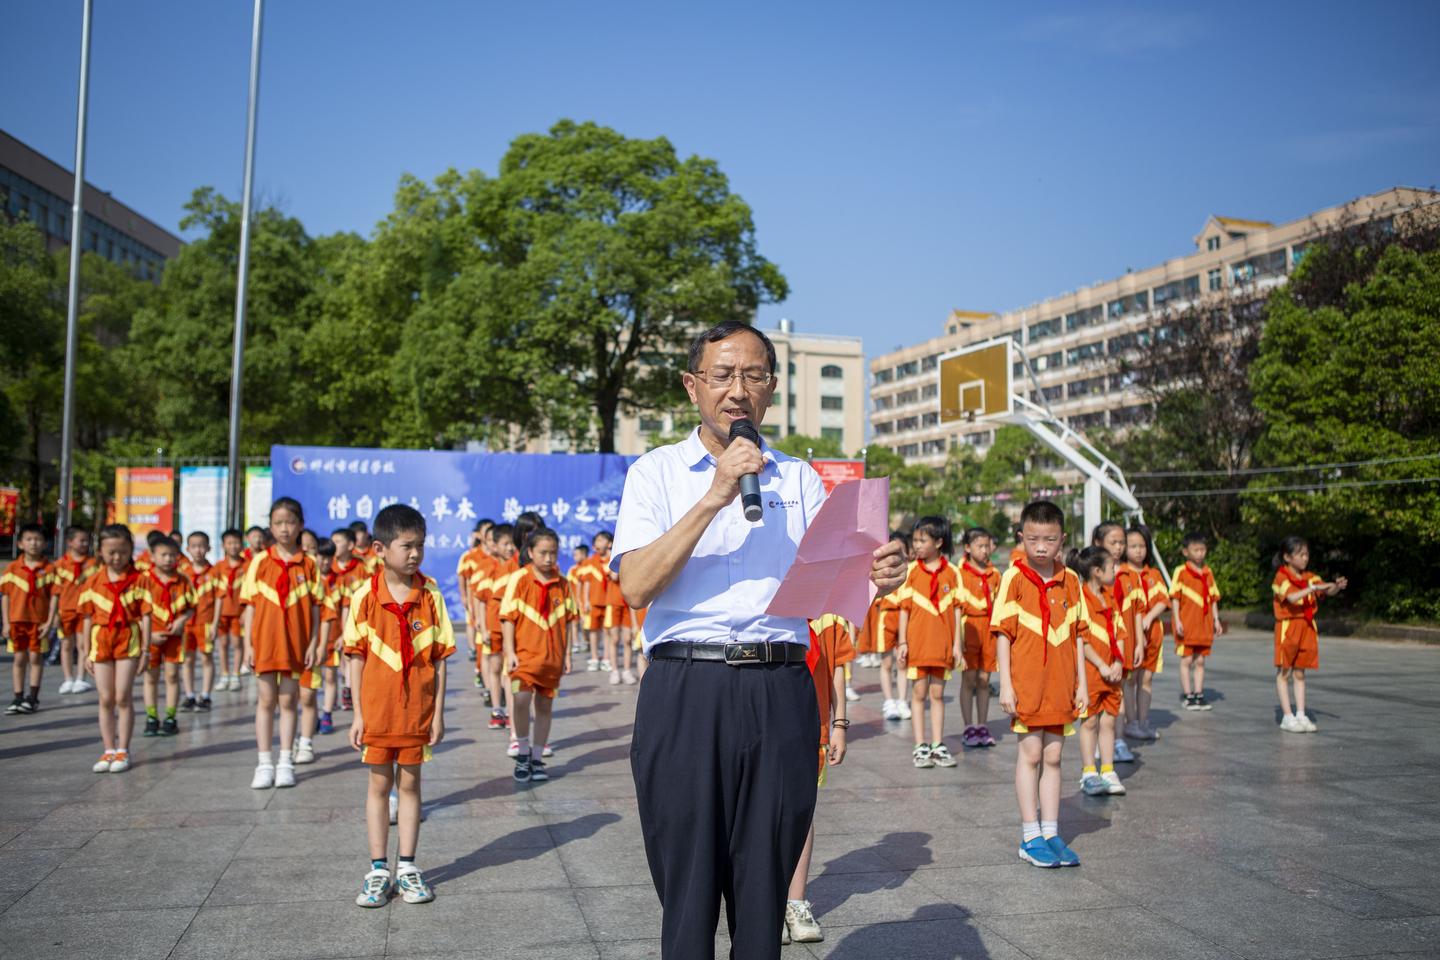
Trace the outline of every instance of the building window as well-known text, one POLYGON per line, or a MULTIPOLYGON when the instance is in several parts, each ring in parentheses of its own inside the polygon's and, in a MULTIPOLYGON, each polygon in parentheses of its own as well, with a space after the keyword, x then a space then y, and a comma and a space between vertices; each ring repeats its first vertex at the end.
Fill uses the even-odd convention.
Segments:
POLYGON ((1222 274, 1220 268, 1213 268, 1207 271, 1207 279, 1209 292, 1219 291, 1222 287, 1222 274))
POLYGON ((821 427, 821 439, 834 441, 838 443, 843 443, 844 437, 844 433, 843 428, 831 427, 821 427))
POLYGON ((939 354, 933 354, 923 358, 921 365, 921 372, 927 372, 936 369, 938 365, 939 354))
POLYGON ((660 418, 645 417, 639 418, 639 428, 642 433, 658 433, 663 431, 663 422, 660 418))
POLYGON ((1036 402, 1052 403, 1057 402, 1063 399, 1064 391, 1064 385, 1055 385, 1041 388, 1039 392, 1038 396, 1032 392, 1032 399, 1036 402))
POLYGON ((1034 369, 1037 374, 1045 371, 1059 368, 1063 366, 1063 355, 1061 351, 1058 351, 1036 358, 1033 362, 1034 369))
POLYGON ((876 383, 890 383, 893 379, 893 369, 883 369, 875 372, 874 376, 876 383))
POLYGON ((1198 295, 1199 291, 1199 279, 1196 275, 1165 284, 1153 290, 1153 302, 1156 310, 1163 309, 1173 301, 1198 295))
POLYGON ((1072 416, 1067 418, 1068 422, 1072 429, 1081 430, 1103 428, 1106 424, 1106 415, 1104 411, 1072 416))
POLYGON ((919 398, 919 392, 915 388, 899 392, 896 396, 897 405, 902 406, 917 402, 919 398))
POLYGON ((917 416, 903 417, 896 421, 896 427, 898 432, 904 432, 918 429, 919 425, 919 419, 917 416))
POLYGON ((896 453, 902 457, 914 457, 919 455, 919 445, 914 443, 903 444, 896 447, 896 453))
POLYGON ((794 377, 797 371, 795 362, 792 360, 787 363, 787 372, 790 377, 794 377))
POLYGON ((881 421, 874 424, 874 430, 877 435, 891 434, 894 430, 894 421, 881 421))
POLYGON ((1102 307, 1094 306, 1065 315, 1065 327, 1067 331, 1072 331, 1101 322, 1102 316, 1102 307))
POLYGON ((874 408, 877 410, 887 410, 893 407, 894 399, 893 395, 884 395, 873 398, 874 408))
POLYGON ((1218 250, 1221 244, 1221 238, 1217 236, 1207 237, 1206 250, 1211 251, 1218 250))
POLYGON ((822 378, 831 379, 839 379, 843 378, 843 370, 840 366, 832 364, 822 366, 820 374, 822 378))
POLYGON ((820 399, 820 408, 823 410, 843 410, 843 396, 822 396, 820 399))
POLYGON ((943 438, 940 439, 933 439, 924 441, 921 446, 922 455, 928 455, 943 454, 945 451, 945 442, 943 438))
POLYGON ((1066 353, 1066 365, 1072 365, 1103 357, 1105 346, 1102 341, 1092 343, 1069 349, 1066 353))
POLYGON ((788 403, 792 413, 798 404, 798 395, 795 393, 789 393, 788 403))
POLYGON ((895 370, 895 377, 897 380, 916 375, 919 371, 919 362, 915 360, 896 365, 895 370))
POLYGON ((920 400, 930 400, 935 399, 938 395, 938 384, 931 383, 923 386, 920 392, 920 400))
POLYGON ((1030 325, 1028 329, 1028 339, 1032 342, 1051 336, 1059 334, 1061 329, 1061 318, 1057 317, 1030 325))
POLYGON ((1104 375, 1071 382, 1068 386, 1068 397, 1073 399, 1105 392, 1106 379, 1104 375))
POLYGON ((937 426, 939 422, 939 416, 938 412, 928 412, 921 415, 921 424, 922 428, 929 428, 937 426))
POLYGON ((971 433, 964 436, 963 442, 969 445, 979 447, 988 446, 992 441, 992 435, 990 431, 978 431, 980 432, 971 433))

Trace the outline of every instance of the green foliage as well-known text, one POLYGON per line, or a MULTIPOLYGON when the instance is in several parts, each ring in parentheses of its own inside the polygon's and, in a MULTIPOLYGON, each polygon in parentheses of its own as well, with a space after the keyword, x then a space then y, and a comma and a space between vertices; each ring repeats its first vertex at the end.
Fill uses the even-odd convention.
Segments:
MULTIPOLYGON (((1213 573, 1225 607, 1254 607, 1268 602, 1270 598, 1269 583, 1273 573, 1268 554, 1263 554, 1256 538, 1246 530, 1234 530, 1225 537, 1208 540, 1207 564, 1213 573)), ((1156 548, 1172 576, 1184 562, 1179 548, 1186 529, 1174 526, 1153 527, 1156 548)))
POLYGON ((791 435, 771 441, 770 445, 777 450, 802 459, 806 457, 807 451, 811 452, 814 458, 825 459, 846 459, 847 456, 837 440, 798 434, 791 435))

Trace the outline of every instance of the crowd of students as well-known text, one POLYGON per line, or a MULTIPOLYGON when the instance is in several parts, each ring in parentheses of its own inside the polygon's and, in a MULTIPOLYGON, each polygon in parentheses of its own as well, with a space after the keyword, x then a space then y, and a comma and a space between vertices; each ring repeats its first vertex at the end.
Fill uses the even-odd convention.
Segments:
MULTIPOLYGON (((36 712, 51 638, 60 645, 61 696, 97 690, 102 751, 96 773, 121 773, 130 768, 135 676, 143 671, 144 736, 174 736, 181 712, 209 711, 216 691, 237 691, 248 674, 256 686, 254 789, 294 787, 296 766, 315 762, 314 737, 334 731, 337 708, 352 712, 348 741, 369 771, 365 813, 371 865, 356 903, 380 907, 396 894, 414 904, 434 898, 415 862, 421 816, 420 770, 444 735, 446 664, 458 645, 437 581, 421 572, 427 526, 419 511, 397 504, 323 539, 305 527, 301 504, 283 496, 271 508, 268 527, 224 531, 219 561, 211 563, 208 535, 151 532, 138 555, 128 527, 107 524, 96 537, 75 526, 65 532, 64 557, 48 562, 43 528, 28 524, 17 533, 20 555, 0 575, 0 625, 14 659, 11 714, 36 712), (392 875, 387 855, 390 824, 398 828, 398 863, 392 875)), ((1004 572, 991 563, 998 538, 980 527, 962 531, 958 566, 952 527, 944 516, 923 516, 901 540, 911 561, 903 587, 875 601, 860 626, 828 613, 811 622, 809 663, 816 683, 821 739, 817 778, 845 759, 854 667, 879 668, 884 721, 910 721, 915 768, 953 768, 960 762, 946 743, 946 685, 960 668, 961 751, 996 746, 989 728, 992 687, 1017 739, 1016 793, 1021 827, 1020 858, 1042 868, 1080 864, 1060 833, 1061 758, 1065 739, 1078 731, 1084 794, 1103 797, 1127 792, 1114 767, 1135 758, 1127 742, 1159 739, 1149 720, 1153 675, 1163 669, 1164 614, 1169 613, 1186 710, 1207 710, 1203 668, 1223 627, 1204 537, 1188 534, 1181 543, 1182 565, 1166 587, 1148 528, 1107 522, 1092 530, 1089 545, 1067 550, 1064 512, 1045 500, 1024 507, 1004 572)), ((489 728, 506 733, 516 782, 546 782, 554 698, 578 655, 612 684, 636 684, 646 668, 641 651, 644 613, 625 606, 610 561, 609 532, 574 550, 567 573, 559 567, 560 537, 530 512, 511 523, 480 522, 457 570, 475 684, 490 709, 489 728)), ((1346 588, 1344 576, 1327 582, 1309 570, 1309 547, 1301 537, 1288 537, 1276 558, 1274 664, 1285 733, 1315 732, 1305 707, 1305 671, 1318 668, 1317 600, 1346 588)), ((814 942, 823 936, 804 895, 814 827, 790 889, 783 939, 814 942)))

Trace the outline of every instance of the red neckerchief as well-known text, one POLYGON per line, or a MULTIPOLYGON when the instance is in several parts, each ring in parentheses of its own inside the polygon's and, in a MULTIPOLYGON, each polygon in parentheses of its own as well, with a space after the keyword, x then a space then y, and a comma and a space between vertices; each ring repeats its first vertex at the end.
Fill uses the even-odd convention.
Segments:
MULTIPOLYGON (((1123 610, 1125 593, 1122 593, 1122 587, 1121 576, 1117 575, 1112 587, 1113 599, 1115 607, 1123 610)), ((1121 571, 1122 574, 1127 572, 1134 573, 1133 569, 1127 563, 1126 570, 1121 571)))
POLYGON ((28 583, 29 592, 31 599, 35 596, 38 590, 38 578, 44 567, 43 562, 41 567, 35 568, 31 568, 22 557, 18 563, 18 567, 24 575, 28 583))
POLYGON ((123 595, 133 587, 139 575, 132 567, 119 581, 111 581, 107 572, 104 576, 103 584, 112 595, 112 606, 106 626, 112 629, 119 629, 127 627, 129 623, 128 611, 125 606, 123 595))
POLYGON ((332 571, 323 575, 326 588, 327 594, 332 591, 339 580, 340 574, 336 572, 332 564, 332 571))
POLYGON ((1093 612, 1103 618, 1109 640, 1112 663, 1118 661, 1123 657, 1118 640, 1114 620, 1115 606, 1100 608, 1100 598, 1090 591, 1088 585, 1085 588, 1088 595, 1095 598, 1096 604, 1093 612))
POLYGON ((288 561, 282 560, 276 552, 276 548, 272 547, 267 552, 271 560, 281 567, 281 574, 276 585, 276 591, 282 613, 288 610, 288 602, 291 586, 290 570, 299 567, 303 568, 306 555, 302 552, 297 554, 295 559, 288 561))
MULTIPOLYGON (((402 663, 402 688, 408 692, 408 678, 414 657, 413 637, 409 614, 412 608, 417 605, 417 601, 407 601, 403 603, 380 603, 382 608, 396 617, 400 635, 400 651, 402 663)), ((373 577, 371 588, 378 600, 380 596, 380 588, 383 572, 377 572, 373 577)))
POLYGON ((945 557, 942 555, 938 557, 940 563, 936 570, 932 572, 928 570, 923 561, 919 565, 920 570, 930 577, 928 592, 930 601, 934 610, 939 614, 940 594, 939 578, 949 566, 945 557))
POLYGON ((819 661, 819 642, 818 637, 813 628, 807 625, 809 636, 809 644, 806 656, 806 662, 807 670, 813 675, 816 667, 819 661))
POLYGON ((1187 560, 1184 567, 1195 577, 1199 579, 1201 587, 1203 617, 1209 617, 1212 604, 1210 593, 1210 575, 1208 569, 1202 571, 1197 569, 1187 560))
MULTIPOLYGON (((1311 593, 1301 600, 1302 614, 1307 623, 1313 624, 1317 606, 1315 595, 1311 593)), ((1298 590, 1302 590, 1310 586, 1310 582, 1302 577, 1298 579, 1290 573, 1288 566, 1282 566, 1280 570, 1292 587, 1298 590)))
POLYGON ((73 583, 80 583, 82 572, 89 561, 89 557, 81 560, 77 561, 66 554, 57 563, 57 569, 68 569, 73 583))
POLYGON ((332 565, 332 570, 339 576, 346 576, 360 564, 360 560, 353 555, 347 566, 336 563, 332 565))
POLYGON ((1048 588, 1064 584, 1064 567, 1057 564, 1058 572, 1055 578, 1047 582, 1023 560, 1015 564, 1016 569, 1040 591, 1040 616, 1042 627, 1041 637, 1042 643, 1042 665, 1048 663, 1048 656, 1050 625, 1050 609, 1048 599, 1048 588))
POLYGON ((234 581, 239 573, 245 569, 246 565, 244 562, 238 565, 230 565, 227 558, 226 569, 226 588, 228 596, 233 600, 234 588, 234 581))
POLYGON ((550 625, 549 618, 551 607, 550 588, 559 583, 559 579, 548 581, 540 580, 538 572, 531 565, 532 575, 541 592, 539 614, 546 623, 547 629, 550 625))
POLYGON ((990 585, 987 577, 985 573, 975 568, 968 559, 963 562, 963 567, 977 577, 981 583, 985 600, 985 615, 987 618, 993 613, 993 600, 990 585))
POLYGON ((178 579, 167 582, 160 579, 158 571, 151 576, 151 580, 159 587, 162 601, 167 615, 167 623, 173 620, 173 600, 172 589, 178 579))

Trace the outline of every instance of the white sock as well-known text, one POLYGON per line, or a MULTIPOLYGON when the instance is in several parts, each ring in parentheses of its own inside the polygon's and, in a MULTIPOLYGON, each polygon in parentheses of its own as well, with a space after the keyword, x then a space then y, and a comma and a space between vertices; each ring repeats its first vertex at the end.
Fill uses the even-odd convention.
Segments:
POLYGON ((274 761, 273 754, 268 751, 260 751, 258 754, 258 765, 263 766, 274 766, 274 761))
POLYGON ((1022 838, 1025 843, 1041 836, 1041 828, 1038 821, 1027 821, 1022 823, 1022 838))
POLYGON ((1052 820, 1047 820, 1040 823, 1040 833, 1043 838, 1048 839, 1058 835, 1058 821, 1052 820))
POLYGON ((279 754, 279 766, 293 766, 293 750, 281 750, 279 754))
POLYGON ((524 755, 530 753, 530 743, 528 738, 522 738, 516 737, 515 742, 518 748, 519 754, 524 755))
POLYGON ((299 745, 303 747, 311 747, 313 743, 312 738, 306 737, 299 737, 299 745))

